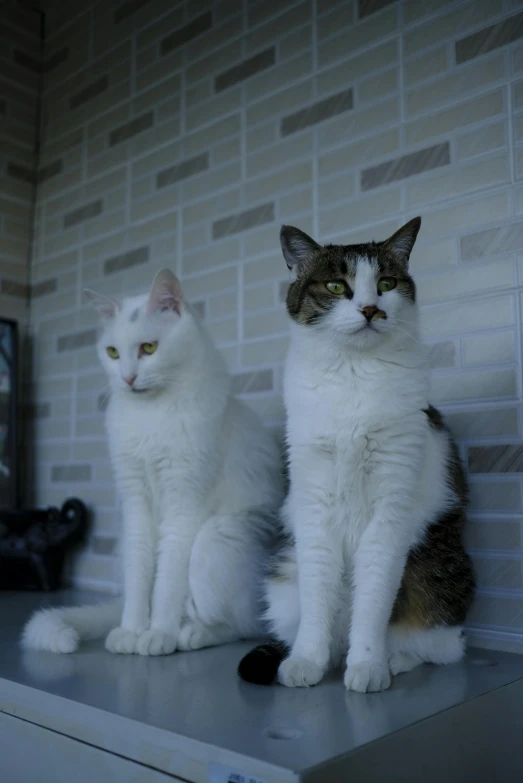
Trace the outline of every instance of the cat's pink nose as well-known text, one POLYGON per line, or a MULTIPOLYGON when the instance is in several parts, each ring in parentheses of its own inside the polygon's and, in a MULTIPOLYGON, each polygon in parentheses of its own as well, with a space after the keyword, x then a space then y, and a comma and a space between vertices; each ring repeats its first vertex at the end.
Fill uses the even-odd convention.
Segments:
POLYGON ((370 306, 368 306, 362 307, 360 311, 364 316, 369 323, 378 312, 378 308, 374 305, 370 306))
POLYGON ((136 375, 132 375, 130 376, 124 377, 123 380, 131 387, 132 387, 137 376, 136 375))

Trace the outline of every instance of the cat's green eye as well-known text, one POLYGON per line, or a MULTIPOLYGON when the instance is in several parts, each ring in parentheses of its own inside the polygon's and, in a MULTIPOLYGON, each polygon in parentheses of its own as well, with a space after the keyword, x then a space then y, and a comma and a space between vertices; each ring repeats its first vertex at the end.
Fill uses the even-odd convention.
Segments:
POLYGON ((397 283, 396 279, 391 277, 382 277, 378 282, 378 291, 382 293, 387 292, 392 290, 396 287, 397 283))
POLYGON ((158 344, 157 340, 154 342, 142 343, 141 348, 144 354, 151 355, 156 351, 158 344))
POLYGON ((113 346, 109 346, 105 349, 109 357, 113 359, 118 359, 119 357, 119 353, 117 349, 113 346))
POLYGON ((325 283, 326 289, 331 293, 335 295, 341 296, 345 293, 346 287, 344 283, 337 281, 329 281, 325 283))

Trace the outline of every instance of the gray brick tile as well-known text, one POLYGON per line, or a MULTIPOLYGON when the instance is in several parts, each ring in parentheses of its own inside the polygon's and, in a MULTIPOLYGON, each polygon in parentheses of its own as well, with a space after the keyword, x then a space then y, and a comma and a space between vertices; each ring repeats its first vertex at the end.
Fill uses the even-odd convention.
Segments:
POLYGON ((0 283, 0 293, 9 296, 25 299, 28 297, 28 286, 22 283, 4 278, 0 283))
POLYGON ((173 166, 158 172, 156 179, 156 187, 159 189, 170 185, 181 180, 184 180, 209 168, 209 154, 206 152, 185 160, 173 166))
POLYGON ((473 261, 483 257, 516 251, 520 251, 523 244, 523 221, 518 221, 511 224, 485 230, 468 235, 461 238, 461 255, 462 261, 473 261))
POLYGON ((152 111, 144 114, 126 123, 111 131, 109 135, 109 146, 114 146, 121 143, 138 134, 152 127, 154 123, 154 115, 152 111))
POLYGON ((273 390, 273 371, 271 369, 257 371, 240 373, 233 376, 232 381, 232 390, 234 394, 242 394, 269 391, 273 390))
POLYGON ((522 582, 522 575, 521 562, 519 558, 504 558, 482 557, 477 555, 473 557, 478 587, 487 589, 492 588, 521 589, 523 585, 522 582))
POLYGON ((493 436, 518 436, 518 414, 515 408, 505 408, 500 410, 475 410, 471 412, 462 411, 454 414, 447 414, 445 418, 454 435, 459 438, 483 438, 493 436))
POLYGON ((275 64, 275 47, 271 47, 245 60, 215 77, 215 88, 216 92, 220 92, 237 83, 243 81, 275 64))
POLYGON ((218 220, 213 223, 212 232, 214 239, 219 239, 228 235, 235 234, 260 225, 274 221, 275 217, 273 201, 237 214, 226 217, 218 220))
POLYGON ((82 222, 93 218, 101 214, 103 207, 103 203, 102 199, 98 199, 68 213, 64 215, 64 228, 69 228, 82 222))
POLYGON ((206 305, 205 301, 199 301, 195 302, 192 302, 191 305, 201 319, 204 320, 206 315, 206 305))
POLYGON ((175 49, 187 43, 206 31, 212 29, 212 12, 208 11, 194 19, 183 27, 179 28, 164 38, 162 39, 160 47, 161 55, 167 55, 175 49))
POLYGON ((456 350, 454 342, 448 341, 450 342, 443 342, 430 346, 428 354, 430 366, 433 368, 442 368, 455 366, 456 354, 456 350))
POLYGON ((51 474, 51 478, 52 482, 76 482, 91 481, 91 466, 87 464, 77 464, 75 465, 56 465, 52 467, 51 474))
POLYGON ((57 282, 56 278, 51 278, 32 285, 30 293, 31 299, 33 299, 56 292, 57 288, 57 282))
POLYGON ((109 88, 109 78, 107 74, 92 82, 80 91, 71 96, 69 103, 70 109, 72 110, 89 101, 109 88))
POLYGON ((118 24, 126 18, 132 15, 150 2, 150 0, 129 0, 118 7, 114 12, 113 18, 114 24, 118 24))
POLYGON ((281 119, 281 135, 286 136, 297 132, 347 111, 353 109, 353 93, 351 88, 349 88, 298 111, 281 119))
POLYGON ((36 184, 37 178, 36 172, 32 169, 12 162, 8 162, 7 167, 7 174, 12 177, 23 181, 28 183, 32 185, 36 184))
POLYGON ((6 4, 2 9, 2 27, 6 21, 13 29, 13 33, 23 33, 26 45, 31 46, 36 46, 35 37, 38 41, 40 37, 40 14, 35 12, 37 7, 29 0, 22 1, 12 4, 6 4))
POLYGON ((358 0, 358 16, 360 19, 364 17, 368 16, 388 6, 397 1, 398 0, 358 0))
POLYGON ((470 549, 513 549, 520 550, 522 541, 522 533, 519 521, 509 520, 505 521, 498 521, 494 524, 488 521, 479 521, 475 520, 466 526, 465 534, 466 546, 470 549))
POLYGON ((48 73, 61 64, 67 60, 69 56, 69 48, 66 46, 56 52, 46 60, 44 61, 43 65, 43 69, 44 73, 48 73))
POLYGON ((468 460, 470 473, 519 473, 523 472, 523 445, 497 445, 495 446, 486 446, 470 447, 468 451, 468 460))
POLYGON ((521 512, 521 487, 519 482, 485 482, 479 481, 471 484, 470 490, 470 507, 472 511, 491 512, 521 512))
POLYGON ((149 259, 149 246, 142 246, 118 255, 111 257, 104 262, 104 274, 109 275, 143 264, 147 263, 149 259))
POLYGON ((366 191, 391 182, 408 178, 425 171, 450 164, 450 150, 448 141, 390 160, 361 171, 361 189, 366 191))
POLYGON ((85 347, 95 345, 97 338, 97 333, 96 329, 91 329, 80 332, 59 336, 57 342, 57 348, 58 352, 62 352, 66 351, 79 349, 85 347))
POLYGON ((459 64, 467 61, 500 47, 511 43, 523 37, 523 13, 519 13, 496 24, 487 27, 457 41, 455 45, 456 57, 456 62, 459 64))
POLYGON ((110 392, 108 388, 99 394, 97 400, 97 407, 99 411, 103 412, 107 409, 110 399, 110 392))
MULTIPOLYGON (((7 99, 10 103, 11 112, 14 117, 15 111, 15 103, 23 105, 24 116, 26 119, 21 120, 27 123, 33 125, 36 111, 35 102, 35 97, 33 93, 28 91, 19 89, 15 84, 2 79, 0 89, 2 98, 7 99)), ((21 118, 19 111, 21 106, 17 108, 17 116, 21 118)))
POLYGON ((13 53, 13 61, 17 64, 35 73, 40 73, 42 69, 42 64, 38 59, 34 58, 19 50, 15 49, 13 53))
POLYGON ((38 170, 37 175, 37 182, 41 183, 46 181, 52 177, 57 175, 62 172, 63 168, 63 161, 59 159, 48 165, 38 170))
POLYGON ((244 4, 243 0, 219 0, 219 2, 215 4, 215 19, 220 22, 228 18, 242 13, 244 9, 244 4))
POLYGON ((50 402, 43 402, 39 403, 35 403, 27 405, 27 414, 29 418, 34 419, 48 418, 51 414, 51 406, 50 402))
POLYGON ((94 536, 92 542, 92 550, 94 554, 107 556, 115 553, 117 544, 117 540, 115 537, 99 536, 94 536))

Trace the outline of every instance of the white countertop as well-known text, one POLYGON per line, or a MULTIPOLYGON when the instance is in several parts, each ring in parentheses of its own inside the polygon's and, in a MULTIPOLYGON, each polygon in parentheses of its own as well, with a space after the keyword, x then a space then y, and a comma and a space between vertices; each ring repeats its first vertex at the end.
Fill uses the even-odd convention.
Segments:
MULTIPOLYGON (((106 600, 98 594, 70 591, 57 594, 0 593, 0 711, 188 781, 227 783, 226 769, 269 783, 304 780, 325 782, 347 779, 340 770, 358 769, 358 782, 381 779, 360 772, 370 766, 362 760, 371 743, 389 741, 394 732, 399 740, 429 719, 448 722, 459 708, 477 717, 485 712, 488 697, 497 699, 496 724, 505 720, 498 699, 513 695, 507 684, 523 693, 523 656, 480 650, 471 651, 465 663, 446 667, 425 666, 395 678, 389 692, 365 695, 345 692, 340 673, 331 675, 324 683, 309 689, 253 686, 240 681, 236 673, 237 662, 253 643, 242 643, 164 657, 116 656, 106 652, 101 641, 84 643, 79 652, 69 655, 21 651, 18 644, 21 627, 31 612, 39 606, 66 603, 94 603, 106 600)), ((426 751, 439 758, 447 749, 436 745, 426 751)), ((464 719, 457 722, 454 732, 460 732, 464 719)), ((518 695, 519 711, 523 717, 523 702, 518 695)), ((403 782, 412 780, 401 773, 403 782)), ((482 737, 476 739, 481 749, 482 737)))

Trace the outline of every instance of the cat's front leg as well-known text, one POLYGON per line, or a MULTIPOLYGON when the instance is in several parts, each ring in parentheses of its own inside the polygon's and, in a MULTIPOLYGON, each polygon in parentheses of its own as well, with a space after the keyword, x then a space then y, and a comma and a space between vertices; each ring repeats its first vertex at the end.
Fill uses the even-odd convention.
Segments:
MULTIPOLYGON (((330 662, 332 627, 332 623, 339 596, 342 567, 341 551, 325 541, 324 534, 314 535, 311 530, 309 535, 297 545, 299 574, 300 620, 297 636, 290 655, 280 666, 278 676, 280 683, 289 687, 311 686, 317 684, 323 677, 330 662)), ((321 526, 321 521, 316 518, 317 525, 321 526)))
POLYGON ((124 602, 121 625, 113 629, 107 637, 105 646, 110 652, 129 654, 136 652, 139 637, 149 626, 149 609, 154 570, 154 540, 153 519, 147 498, 142 466, 126 463, 117 472, 119 489, 122 497, 123 517, 123 564, 124 602))
POLYGON ((362 535, 353 560, 353 597, 346 670, 344 681, 347 689, 361 692, 385 690, 391 683, 386 644, 387 630, 394 602, 399 589, 409 550, 417 539, 419 533, 412 504, 421 462, 420 438, 415 434, 405 432, 382 444, 380 454, 376 457, 374 483, 378 493, 373 499, 373 515, 362 535))
POLYGON ((166 655, 175 652, 188 592, 189 565, 192 547, 199 529, 205 517, 205 513, 193 497, 180 497, 169 502, 169 515, 165 516, 159 528, 158 536, 156 573, 152 595, 150 628, 141 634, 137 643, 137 653, 144 655, 166 655))
POLYGON ((349 644, 344 681, 347 689, 362 692, 383 690, 389 687, 391 682, 386 646, 387 627, 396 595, 399 588, 407 556, 405 548, 398 547, 394 531, 386 520, 373 520, 365 532, 354 558, 353 585, 353 601, 349 644))
POLYGON ((343 561, 342 549, 334 534, 332 524, 333 506, 332 495, 328 490, 332 473, 328 460, 316 451, 313 457, 314 471, 293 481, 288 510, 295 536, 299 579, 300 617, 298 632, 289 657, 280 665, 278 679, 283 685, 294 687, 315 685, 322 679, 330 662, 332 634, 332 623, 339 599, 343 561))

